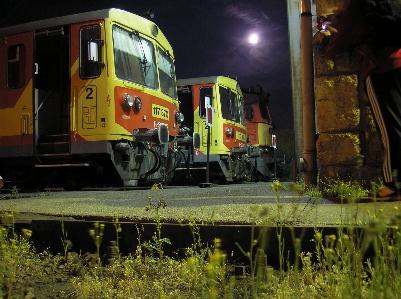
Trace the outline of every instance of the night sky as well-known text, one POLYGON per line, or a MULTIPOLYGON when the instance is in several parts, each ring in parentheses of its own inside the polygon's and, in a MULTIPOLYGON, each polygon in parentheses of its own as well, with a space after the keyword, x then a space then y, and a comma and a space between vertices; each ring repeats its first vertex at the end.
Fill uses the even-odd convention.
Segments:
POLYGON ((178 79, 193 77, 221 75, 237 76, 240 86, 246 86, 260 84, 264 91, 270 93, 270 109, 272 118, 278 129, 293 128, 292 99, 286 0, 204 0, 200 1, 188 0, 107 0, 71 0, 67 1, 55 0, 0 0, 0 27, 5 27, 25 22, 87 11, 114 7, 140 14, 152 8, 155 14, 154 21, 164 33, 169 40, 174 50, 176 62, 176 71, 178 79), (248 42, 248 38, 251 33, 259 34, 259 42, 253 45, 248 42))

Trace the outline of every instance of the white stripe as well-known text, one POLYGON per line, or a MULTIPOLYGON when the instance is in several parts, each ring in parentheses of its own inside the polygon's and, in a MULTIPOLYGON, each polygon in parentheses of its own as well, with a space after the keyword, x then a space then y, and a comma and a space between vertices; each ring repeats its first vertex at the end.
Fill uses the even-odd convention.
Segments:
POLYGON ((387 131, 386 128, 375 91, 371 81, 370 74, 366 80, 366 85, 367 93, 373 112, 375 118, 379 128, 384 148, 384 153, 383 172, 384 182, 388 183, 393 181, 390 160, 391 158, 390 153, 390 149, 387 131))

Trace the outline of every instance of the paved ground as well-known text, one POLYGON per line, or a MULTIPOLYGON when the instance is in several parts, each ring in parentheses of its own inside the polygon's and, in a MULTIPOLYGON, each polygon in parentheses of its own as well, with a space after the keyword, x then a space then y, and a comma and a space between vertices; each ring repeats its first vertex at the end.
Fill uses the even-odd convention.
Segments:
POLYGON ((164 222, 176 222, 180 220, 208 223, 265 223, 269 225, 280 223, 300 226, 355 225, 369 222, 373 217, 381 217, 386 221, 390 221, 401 208, 401 202, 362 202, 351 204, 341 204, 338 200, 316 199, 309 196, 300 196, 289 191, 281 191, 277 194, 270 190, 270 183, 259 182, 230 185, 216 185, 208 188, 190 187, 168 187, 156 190, 126 190, 63 192, 59 191, 28 193, 21 193, 15 198, 10 198, 10 194, 0 194, 0 212, 11 211, 17 213, 16 219, 21 220, 64 218, 65 219, 109 219, 117 216, 120 221, 154 221, 158 212, 164 222))

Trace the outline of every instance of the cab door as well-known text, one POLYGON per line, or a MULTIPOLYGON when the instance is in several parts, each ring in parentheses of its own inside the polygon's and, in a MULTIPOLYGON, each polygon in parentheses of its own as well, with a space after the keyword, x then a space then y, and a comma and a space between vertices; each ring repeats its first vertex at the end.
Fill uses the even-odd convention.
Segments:
POLYGON ((208 138, 208 134, 210 134, 210 140, 213 140, 213 130, 208 128, 206 124, 206 103, 205 98, 209 96, 210 102, 210 104, 213 108, 213 98, 214 100, 213 91, 213 87, 211 86, 200 86, 198 92, 198 94, 195 94, 194 99, 195 99, 199 101, 199 131, 198 131, 202 139, 202 145, 204 148, 204 152, 206 152, 207 142, 208 138))
POLYGON ((71 59, 70 63, 71 71, 71 92, 72 96, 71 113, 71 128, 73 137, 72 140, 72 153, 78 153, 79 147, 75 147, 75 142, 83 141, 77 136, 92 135, 96 134, 100 126, 98 118, 98 90, 99 86, 105 88, 102 90, 107 92, 107 82, 103 80, 100 85, 98 79, 101 74, 103 67, 102 58, 102 48, 103 44, 101 25, 101 21, 92 21, 84 23, 74 24, 71 27, 71 59))
POLYGON ((69 154, 69 109, 70 87, 70 74, 69 55, 70 51, 69 26, 48 28, 35 31, 34 73, 35 111, 35 141, 37 145, 37 155, 65 154, 69 154))

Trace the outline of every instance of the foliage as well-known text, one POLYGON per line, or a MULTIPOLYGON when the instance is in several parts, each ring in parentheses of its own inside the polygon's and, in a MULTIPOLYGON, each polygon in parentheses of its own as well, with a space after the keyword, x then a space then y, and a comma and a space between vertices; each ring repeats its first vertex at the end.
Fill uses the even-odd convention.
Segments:
MULTIPOLYGON (((394 209, 397 215, 390 221, 383 216, 380 208, 369 214, 367 221, 357 229, 353 226, 345 227, 340 225, 336 234, 327 234, 322 230, 315 228, 314 239, 315 247, 312 252, 306 252, 301 247, 301 237, 296 236, 292 225, 290 228, 293 247, 286 252, 284 244, 289 241, 283 236, 283 227, 289 225, 284 221, 280 201, 280 191, 288 187, 275 180, 270 186, 276 197, 276 212, 254 207, 250 210, 253 228, 248 249, 238 245, 242 253, 247 257, 250 270, 244 275, 236 276, 232 265, 228 264, 226 254, 222 249, 221 240, 216 239, 211 246, 205 245, 200 238, 199 227, 192 221, 180 224, 190 226, 193 237, 193 244, 187 249, 184 257, 172 258, 164 255, 163 246, 167 241, 161 234, 161 210, 167 205, 162 197, 155 205, 149 197, 149 205, 145 209, 155 212, 156 230, 151 240, 144 243, 139 242, 137 252, 127 256, 115 255, 111 263, 105 264, 101 262, 99 249, 105 224, 95 223, 91 233, 97 248, 95 266, 85 262, 85 256, 78 256, 79 263, 67 264, 64 258, 46 253, 36 253, 34 248, 29 244, 30 231, 15 232, 14 223, 14 212, 3 214, 0 230, 0 298, 59 298, 63 293, 65 298, 85 299, 90 298, 172 298, 226 299, 241 298, 261 299, 266 298, 398 298, 401 285, 401 244, 399 204, 395 204, 394 209), (38 279, 53 279, 58 271, 68 274, 70 278, 65 290, 57 293, 53 290, 48 297, 42 296, 34 283, 28 288, 24 287, 29 281, 28 277, 34 277, 38 279), (267 229, 274 229, 277 237, 280 266, 275 270, 267 265, 264 251, 270 240, 266 239, 267 229), (373 250, 376 254, 372 257, 367 257, 368 250, 373 250), (272 218, 275 219, 276 226, 268 228, 272 218), (291 250, 297 258, 293 261, 289 260, 291 250), (78 264, 81 271, 75 271, 78 264)), ((340 190, 344 196, 355 193, 347 192, 356 188, 353 184, 339 187, 340 182, 334 181, 332 190, 340 190)), ((290 189, 301 196, 306 191, 301 184, 290 184, 290 189)), ((110 225, 114 225, 117 240, 121 228, 116 216, 110 225)), ((54 286, 57 282, 50 280, 50 286, 54 286)), ((65 241, 68 239, 63 227, 65 241)), ((141 233, 138 228, 138 240, 141 233)))
POLYGON ((369 191, 362 187, 359 183, 352 180, 346 181, 342 180, 338 178, 333 178, 324 183, 322 187, 321 186, 322 191, 322 195, 329 198, 338 198, 342 200, 347 199, 353 201, 359 198, 367 197, 369 192, 369 191))
POLYGON ((149 205, 145 207, 146 211, 149 211, 154 210, 156 213, 156 231, 155 231, 153 236, 152 237, 152 242, 147 242, 142 245, 149 250, 154 251, 158 254, 159 259, 159 263, 161 263, 163 256, 164 252, 163 247, 164 244, 171 244, 170 240, 167 238, 162 238, 161 235, 161 229, 162 225, 161 221, 162 217, 161 216, 160 209, 164 208, 167 206, 163 197, 159 200, 157 204, 152 203, 151 198, 152 200, 151 196, 148 197, 149 205))

